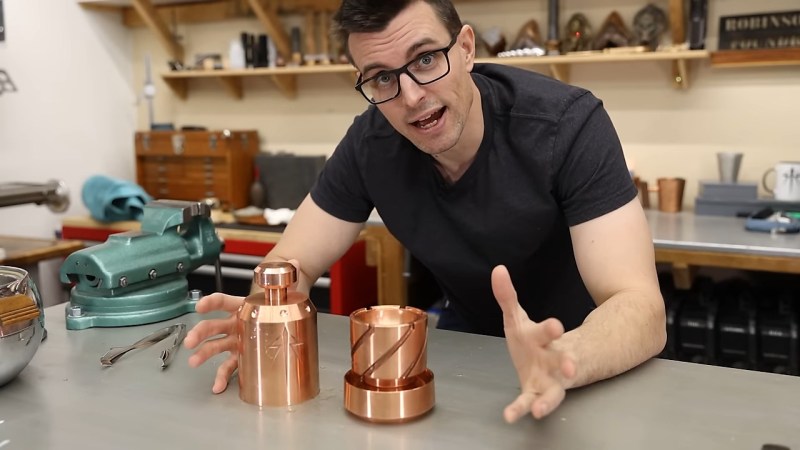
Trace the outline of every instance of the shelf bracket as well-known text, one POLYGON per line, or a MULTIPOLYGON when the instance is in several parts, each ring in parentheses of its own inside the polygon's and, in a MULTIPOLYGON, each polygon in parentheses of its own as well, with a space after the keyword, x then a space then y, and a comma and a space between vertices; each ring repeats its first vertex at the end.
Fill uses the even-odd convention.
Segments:
POLYGON ((347 73, 343 73, 341 74, 342 78, 346 80, 347 84, 354 87, 356 84, 358 80, 358 75, 357 71, 353 70, 355 71, 347 73))
POLYGON ((570 65, 566 64, 550 64, 549 66, 550 72, 552 77, 564 83, 569 83, 570 69, 570 65))
POLYGON ((679 59, 672 62, 672 74, 673 84, 675 88, 681 89, 685 90, 689 88, 688 71, 689 73, 688 61, 684 59, 679 59))
POLYGON ((174 78, 162 78, 172 91, 176 95, 182 100, 186 100, 188 97, 188 83, 186 79, 174 78))
POLYGON ((286 62, 290 60, 291 51, 290 40, 275 12, 266 8, 260 0, 247 0, 253 11, 266 30, 269 37, 274 42, 278 52, 286 62))
POLYGON ((284 94, 289 98, 296 98, 297 94, 297 81, 295 75, 270 75, 271 79, 284 94))
POLYGON ((235 99, 239 100, 243 98, 242 82, 240 77, 236 76, 220 76, 218 78, 225 88, 230 95, 235 99))
POLYGON ((179 44, 157 12, 150 0, 132 0, 133 7, 147 25, 157 36, 162 43, 166 48, 171 58, 177 61, 183 61, 184 53, 183 47, 179 44))

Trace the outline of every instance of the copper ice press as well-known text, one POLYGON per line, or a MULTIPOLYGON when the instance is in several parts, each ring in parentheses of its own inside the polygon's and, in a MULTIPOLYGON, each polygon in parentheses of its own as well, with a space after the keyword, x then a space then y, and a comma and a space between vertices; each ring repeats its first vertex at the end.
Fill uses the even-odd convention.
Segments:
POLYGON ((427 314, 422 310, 411 307, 386 305, 360 309, 350 314, 350 334, 352 366, 344 378, 344 402, 346 410, 361 418, 373 422, 404 422, 421 416, 433 408, 435 402, 433 373, 427 368, 427 314))
POLYGON ((298 279, 295 267, 287 262, 267 262, 259 265, 254 272, 254 283, 264 288, 264 292, 248 296, 239 311, 237 324, 239 360, 239 395, 243 401, 261 406, 285 406, 297 404, 315 397, 319 392, 319 372, 316 310, 307 295, 287 289, 298 279))

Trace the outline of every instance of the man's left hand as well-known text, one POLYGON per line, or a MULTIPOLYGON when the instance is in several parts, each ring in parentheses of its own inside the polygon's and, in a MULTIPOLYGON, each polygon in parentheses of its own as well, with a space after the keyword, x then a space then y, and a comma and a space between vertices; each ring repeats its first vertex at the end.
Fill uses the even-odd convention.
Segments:
POLYGON ((508 348, 519 378, 522 392, 504 411, 504 419, 511 424, 529 412, 537 419, 545 417, 559 406, 563 400, 568 383, 576 374, 576 363, 563 352, 554 349, 551 343, 564 334, 564 327, 558 319, 551 318, 538 323, 531 320, 520 305, 508 271, 505 266, 496 266, 493 271, 491 277, 493 292, 503 312, 504 327, 508 348))

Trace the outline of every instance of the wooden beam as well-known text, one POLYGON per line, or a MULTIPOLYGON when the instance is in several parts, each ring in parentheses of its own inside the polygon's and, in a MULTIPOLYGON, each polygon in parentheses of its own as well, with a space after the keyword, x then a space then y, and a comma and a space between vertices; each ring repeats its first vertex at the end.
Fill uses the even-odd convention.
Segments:
POLYGON ((285 95, 290 98, 295 98, 297 95, 297 83, 295 75, 271 75, 271 79, 284 94, 285 95))
POLYGON ((570 69, 570 65, 566 64, 551 64, 549 65, 551 76, 554 78, 564 83, 569 83, 570 69))
POLYGON ((269 37, 274 43, 279 54, 283 57, 285 61, 289 61, 291 54, 291 47, 289 37, 275 12, 264 7, 260 0, 248 0, 251 7, 258 18, 266 30, 269 37))
POLYGON ((182 100, 186 100, 188 97, 188 80, 185 78, 166 78, 162 77, 166 83, 176 96, 178 96, 182 100))
POLYGON ((134 8, 141 17, 147 24, 150 29, 154 32, 165 47, 173 60, 183 61, 184 53, 182 46, 178 43, 156 11, 152 4, 149 0, 132 0, 134 8))
POLYGON ((239 100, 243 98, 242 83, 241 77, 235 76, 222 76, 218 78, 222 83, 229 94, 235 99, 239 100))
POLYGON ((673 84, 676 88, 683 89, 688 89, 689 85, 688 76, 689 68, 687 60, 680 59, 672 62, 673 80, 673 84))
MULTIPOLYGON (((229 1, 209 3, 196 3, 169 5, 154 5, 158 15, 162 20, 177 23, 198 23, 217 22, 223 20, 240 18, 253 17, 253 14, 246 0, 229 0, 229 1)), ((147 25, 132 8, 123 8, 123 23, 129 27, 140 27, 147 25)))
POLYGON ((277 3, 277 8, 279 11, 294 12, 307 9, 311 9, 315 11, 336 11, 341 4, 341 0, 277 0, 279 1, 270 0, 271 3, 277 3))
POLYGON ((681 263, 674 263, 672 266, 672 271, 675 289, 687 290, 691 289, 696 269, 692 266, 681 263))

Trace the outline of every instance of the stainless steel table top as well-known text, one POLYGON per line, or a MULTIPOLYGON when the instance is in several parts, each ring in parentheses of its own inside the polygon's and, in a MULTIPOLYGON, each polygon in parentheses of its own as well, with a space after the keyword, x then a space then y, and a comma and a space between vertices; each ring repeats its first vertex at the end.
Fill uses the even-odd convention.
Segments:
POLYGON ((350 366, 347 317, 324 315, 319 316, 320 379, 321 391, 317 398, 292 408, 259 408, 240 401, 235 381, 224 394, 212 395, 209 388, 221 356, 197 370, 187 367, 189 352, 182 348, 169 368, 160 370, 159 351, 167 342, 124 356, 113 367, 101 368, 99 358, 110 347, 130 343, 167 324, 182 322, 193 325, 200 317, 192 314, 161 323, 133 327, 66 331, 61 304, 46 309, 49 336, 28 367, 13 381, 0 389, 0 449, 161 449, 192 448, 346 449, 626 449, 760 449, 764 443, 778 443, 800 450, 800 378, 655 359, 616 378, 568 392, 565 402, 552 416, 538 422, 528 416, 512 426, 502 421, 502 408, 518 394, 518 383, 503 339, 436 330, 429 332, 429 368, 435 373, 436 407, 429 415, 405 425, 377 425, 361 421, 343 410, 343 376, 350 366))
POLYGON ((690 250, 738 253, 791 257, 800 257, 800 234, 774 234, 762 232, 748 231, 744 228, 745 218, 696 215, 692 212, 666 213, 655 210, 646 210, 646 215, 651 229, 654 245, 658 248, 670 248, 690 250))
MULTIPOLYGON (((744 227, 745 219, 732 217, 697 215, 691 212, 667 213, 648 208, 645 212, 650 227, 654 244, 657 248, 669 248, 689 250, 739 253, 800 258, 800 234, 773 234, 762 232, 747 231, 744 227)), ((374 210, 367 221, 368 225, 379 225, 383 223, 378 213, 374 210)))

